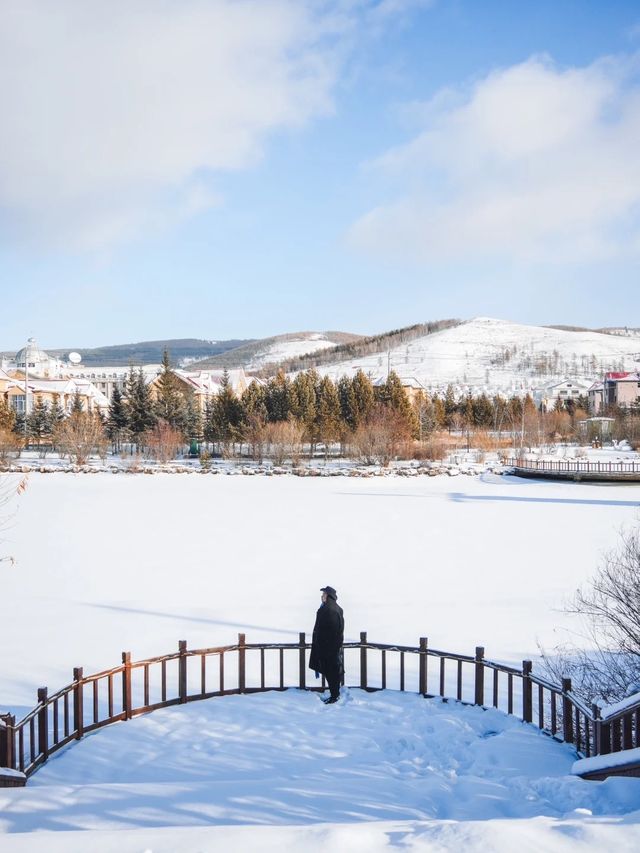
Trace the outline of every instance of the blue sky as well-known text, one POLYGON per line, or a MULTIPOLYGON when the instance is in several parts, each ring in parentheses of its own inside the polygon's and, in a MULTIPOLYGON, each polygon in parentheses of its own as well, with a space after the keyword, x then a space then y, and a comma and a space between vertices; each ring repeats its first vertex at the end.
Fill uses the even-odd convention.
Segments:
POLYGON ((640 240, 640 8, 637 2, 482 2, 475 0, 196 0, 122 3, 8 0, 0 5, 0 108, 4 117, 0 145, 0 349, 12 349, 34 334, 42 345, 84 347, 146 339, 258 337, 311 328, 371 333, 436 318, 487 315, 523 322, 640 326, 638 271, 640 240))

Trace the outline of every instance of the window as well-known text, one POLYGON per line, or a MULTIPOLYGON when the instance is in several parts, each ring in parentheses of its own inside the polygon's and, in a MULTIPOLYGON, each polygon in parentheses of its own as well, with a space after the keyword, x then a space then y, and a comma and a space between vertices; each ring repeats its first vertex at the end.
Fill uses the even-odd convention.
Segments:
POLYGON ((10 398, 12 406, 17 414, 24 414, 25 410, 25 394, 21 395, 17 395, 10 398))

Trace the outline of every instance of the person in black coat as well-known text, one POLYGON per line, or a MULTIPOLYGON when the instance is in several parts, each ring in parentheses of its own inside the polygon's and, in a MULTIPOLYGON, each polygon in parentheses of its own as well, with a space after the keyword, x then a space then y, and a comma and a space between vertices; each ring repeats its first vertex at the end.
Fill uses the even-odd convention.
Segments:
POLYGON ((344 636, 344 623, 343 610, 337 603, 337 592, 333 587, 327 586, 321 589, 322 597, 322 603, 317 612, 313 633, 309 667, 317 673, 322 673, 326 678, 330 691, 330 696, 324 700, 327 705, 338 702, 341 678, 343 671, 343 653, 342 648, 344 636))

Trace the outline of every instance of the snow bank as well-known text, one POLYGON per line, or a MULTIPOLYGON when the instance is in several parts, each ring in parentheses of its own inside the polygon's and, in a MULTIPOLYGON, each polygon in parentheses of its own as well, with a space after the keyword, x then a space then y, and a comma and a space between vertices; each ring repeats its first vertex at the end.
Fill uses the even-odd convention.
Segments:
MULTIPOLYGON (((341 840, 337 849, 387 849, 403 840, 420 845, 438 842, 442 849, 459 849, 463 839, 473 839, 471 850, 505 849, 479 846, 493 836, 513 839, 517 827, 534 850, 563 849, 538 844, 555 834, 598 838, 606 823, 628 833, 630 820, 621 818, 640 803, 640 779, 614 779, 592 784, 570 775, 573 753, 532 727, 498 712, 389 692, 370 694, 351 689, 336 706, 324 706, 316 695, 297 691, 221 698, 167 709, 97 732, 55 757, 33 777, 26 789, 0 791, 0 826, 2 850, 34 850, 47 830, 47 851, 77 849, 72 829, 95 851, 94 838, 113 841, 118 829, 118 850, 134 849, 143 840, 167 850, 176 830, 231 825, 246 827, 237 834, 194 832, 186 837, 210 851, 226 840, 246 841, 247 849, 264 849, 263 831, 275 846, 277 839, 305 850, 307 840, 324 850, 341 840), (15 833, 32 833, 33 847, 17 845, 15 833), (157 827, 168 827, 166 834, 154 835, 157 827), (496 825, 484 828, 475 821, 496 825)), ((634 825, 631 837, 640 838, 634 825)))

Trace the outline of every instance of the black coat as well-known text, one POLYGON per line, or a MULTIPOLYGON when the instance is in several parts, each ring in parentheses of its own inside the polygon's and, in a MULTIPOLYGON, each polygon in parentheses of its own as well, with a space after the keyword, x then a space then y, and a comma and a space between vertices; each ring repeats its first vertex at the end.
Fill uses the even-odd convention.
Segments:
POLYGON ((312 645, 309 663, 309 668, 326 676, 334 672, 336 668, 342 669, 342 648, 344 637, 344 623, 343 610, 332 597, 328 597, 318 610, 312 638, 312 645))

